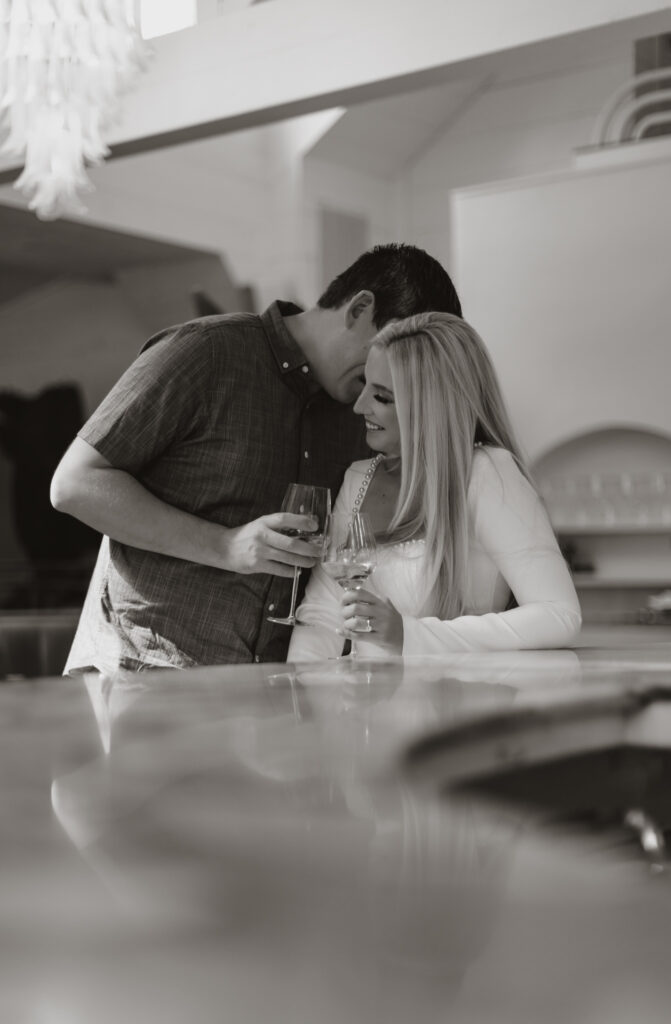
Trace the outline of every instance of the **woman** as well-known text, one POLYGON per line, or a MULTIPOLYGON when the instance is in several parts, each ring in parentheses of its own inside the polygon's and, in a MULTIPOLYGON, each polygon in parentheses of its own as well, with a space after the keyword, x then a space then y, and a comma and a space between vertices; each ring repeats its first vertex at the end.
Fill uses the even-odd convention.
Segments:
POLYGON ((302 624, 294 628, 288 656, 292 662, 340 655, 344 636, 355 635, 360 655, 433 655, 447 652, 566 647, 576 639, 581 623, 580 607, 572 580, 541 502, 532 485, 512 432, 495 373, 481 338, 463 319, 445 313, 426 313, 387 325, 375 338, 366 363, 364 388, 354 408, 366 421, 368 446, 378 455, 348 468, 334 510, 368 512, 378 539, 378 565, 365 590, 343 592, 318 566, 313 571, 299 615, 302 624), (367 619, 370 632, 355 631, 367 619))

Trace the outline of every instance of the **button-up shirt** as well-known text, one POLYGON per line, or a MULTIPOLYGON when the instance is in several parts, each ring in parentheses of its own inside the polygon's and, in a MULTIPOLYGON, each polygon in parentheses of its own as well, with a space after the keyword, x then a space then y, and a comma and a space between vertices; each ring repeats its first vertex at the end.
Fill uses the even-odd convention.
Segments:
MULTIPOLYGON (((301 311, 293 304, 277 302, 262 315, 238 314, 200 318, 155 336, 78 434, 116 467, 131 474, 162 501, 231 529, 279 510, 288 483, 297 482, 329 487, 335 497, 348 463, 366 454, 362 419, 323 392, 282 318, 301 311)), ((243 575, 104 540, 66 669, 171 666, 257 661, 285 660, 291 629, 267 621, 268 614, 287 614, 292 580, 261 573, 243 575)))

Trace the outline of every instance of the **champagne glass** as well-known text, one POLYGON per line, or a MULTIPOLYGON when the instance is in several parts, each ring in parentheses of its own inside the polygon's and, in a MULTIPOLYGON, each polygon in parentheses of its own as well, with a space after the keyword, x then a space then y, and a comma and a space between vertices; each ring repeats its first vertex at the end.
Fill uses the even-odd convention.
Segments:
MULTIPOLYGON (((288 485, 280 511, 304 515, 313 515, 317 520, 317 531, 301 530, 290 528, 279 531, 286 535, 299 538, 314 544, 316 556, 320 555, 324 537, 325 524, 331 509, 331 497, 329 488, 293 483, 288 485)), ((289 615, 285 617, 268 616, 268 621, 279 624, 292 626, 296 624, 295 608, 301 567, 295 565, 289 615)))
MULTIPOLYGON (((339 584, 343 590, 360 590, 374 570, 377 561, 375 536, 368 515, 364 513, 335 513, 328 516, 322 559, 322 566, 325 573, 339 584)), ((358 632, 370 632, 372 627, 368 619, 357 617, 354 629, 358 632)), ((351 640, 351 654, 354 658, 357 653, 354 640, 351 640)))

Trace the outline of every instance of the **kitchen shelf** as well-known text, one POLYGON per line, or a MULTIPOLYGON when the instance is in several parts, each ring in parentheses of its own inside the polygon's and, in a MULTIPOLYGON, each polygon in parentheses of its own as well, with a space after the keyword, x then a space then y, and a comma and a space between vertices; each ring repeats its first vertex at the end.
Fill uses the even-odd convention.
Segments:
POLYGON ((592 524, 565 526, 552 524, 557 535, 565 537, 598 536, 626 536, 635 535, 660 536, 671 535, 671 524, 652 524, 646 525, 638 524, 606 525, 592 524))
POLYGON ((586 574, 574 573, 573 581, 577 589, 650 589, 661 590, 671 588, 671 578, 653 579, 649 578, 618 578, 600 577, 596 574, 586 574))

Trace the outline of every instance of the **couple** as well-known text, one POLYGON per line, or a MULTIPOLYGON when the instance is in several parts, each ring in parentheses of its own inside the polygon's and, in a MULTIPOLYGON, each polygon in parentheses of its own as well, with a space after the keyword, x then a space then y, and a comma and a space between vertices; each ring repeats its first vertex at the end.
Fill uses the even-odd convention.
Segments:
POLYGON ((372 621, 366 652, 406 654, 570 645, 581 616, 574 588, 539 500, 528 481, 507 422, 495 377, 480 338, 461 318, 460 302, 448 274, 433 258, 411 245, 376 246, 337 277, 310 310, 277 301, 262 315, 238 314, 202 318, 155 335, 80 432, 58 466, 52 485, 53 505, 105 534, 66 670, 74 672, 285 660, 290 638, 287 628, 267 621, 288 607, 294 566, 313 567, 315 560, 310 544, 280 531, 306 526, 301 517, 277 512, 288 482, 330 487, 338 508, 350 509, 365 477, 367 488, 362 507, 386 542, 386 554, 365 592, 339 600, 316 569, 304 602, 315 625, 296 627, 288 656, 307 659, 338 653, 344 638, 327 626, 336 610, 346 634, 349 619, 362 613, 372 621), (507 609, 511 592, 518 607, 507 609))

